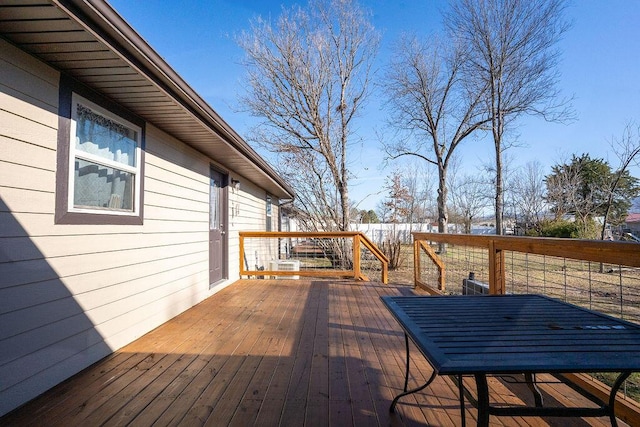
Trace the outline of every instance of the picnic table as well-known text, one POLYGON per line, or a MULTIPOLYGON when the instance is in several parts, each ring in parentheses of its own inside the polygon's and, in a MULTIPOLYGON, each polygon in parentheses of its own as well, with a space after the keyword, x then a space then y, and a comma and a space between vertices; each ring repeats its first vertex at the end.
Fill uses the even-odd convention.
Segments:
POLYGON ((617 425, 614 406, 616 393, 629 375, 640 370, 640 325, 632 323, 541 295, 488 295, 484 296, 386 296, 381 299, 405 331, 406 364, 404 391, 394 398, 390 408, 392 412, 401 397, 424 390, 438 375, 454 376, 458 385, 463 424, 465 397, 478 408, 478 426, 488 426, 490 416, 538 416, 589 417, 609 416, 613 426, 617 425), (592 372, 613 372, 620 373, 612 387, 608 402, 603 402, 582 389, 578 391, 600 407, 545 407, 535 383, 535 374, 586 373, 592 372), (487 380, 488 375, 503 375, 523 374, 535 397, 535 406, 500 407, 491 405, 487 380), (410 339, 433 367, 433 372, 424 384, 408 391, 410 339), (462 377, 467 375, 475 377, 477 400, 473 399, 463 384, 462 377))

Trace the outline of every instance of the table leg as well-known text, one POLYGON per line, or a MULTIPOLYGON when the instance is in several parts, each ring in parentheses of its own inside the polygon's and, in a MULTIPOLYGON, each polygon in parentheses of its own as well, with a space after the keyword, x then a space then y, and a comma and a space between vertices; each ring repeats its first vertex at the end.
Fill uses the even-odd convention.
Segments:
POLYGON ((406 392, 408 388, 408 381, 410 365, 410 353, 409 340, 408 336, 405 331, 404 336, 405 341, 406 361, 405 377, 404 386, 404 392, 406 392))
POLYGON ((490 415, 489 410, 489 393, 487 379, 485 374, 475 374, 475 378, 477 390, 478 410, 478 418, 477 425, 480 427, 489 427, 489 419, 490 415))
POLYGON ((459 400, 460 404, 461 416, 461 426, 464 427, 466 426, 465 403, 464 396, 464 390, 463 379, 462 375, 458 375, 459 400))
POLYGON ((610 420, 612 427, 617 427, 617 420, 615 416, 615 405, 616 395, 618 391, 626 379, 630 376, 631 372, 622 372, 617 378, 612 387, 611 386, 611 391, 609 401, 610 420))
POLYGON ((535 405, 537 407, 543 407, 543 398, 541 393, 536 384, 535 374, 529 373, 525 373, 524 375, 526 383, 528 387, 532 392, 534 397, 535 405))
POLYGON ((408 336, 405 332, 406 363, 404 391, 395 397, 390 406, 389 411, 393 413, 397 404, 399 399, 407 395, 415 393, 420 391, 427 387, 435 378, 438 373, 434 370, 431 375, 426 382, 426 383, 419 387, 415 388, 411 390, 408 390, 408 381, 410 365, 410 360, 409 351, 410 349, 408 336))
POLYGON ((390 407, 390 412, 394 412, 396 404, 397 404, 399 399, 407 395, 415 393, 420 391, 427 387, 435 378, 437 374, 435 370, 433 372, 425 384, 411 390, 405 391, 396 396, 392 402, 391 406, 390 407))

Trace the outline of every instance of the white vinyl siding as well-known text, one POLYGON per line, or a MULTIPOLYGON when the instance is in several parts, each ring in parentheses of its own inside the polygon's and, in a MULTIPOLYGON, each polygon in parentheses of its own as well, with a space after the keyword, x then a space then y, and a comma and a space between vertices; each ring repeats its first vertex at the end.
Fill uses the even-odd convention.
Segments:
MULTIPOLYGON (((230 205, 238 204, 237 214, 233 219, 233 226, 236 230, 251 231, 266 231, 267 216, 266 211, 266 191, 253 183, 246 181, 240 176, 241 188, 239 192, 235 194, 231 191, 229 198, 230 205)), ((271 212, 272 222, 272 231, 278 231, 278 200, 275 196, 271 196, 272 204, 271 212)))
MULTIPOLYGON (((214 289, 209 290, 209 247, 208 232, 210 159, 147 123, 145 131, 144 225, 55 224, 55 189, 59 77, 57 72, 0 39, 0 151, 0 318, 0 415, 11 410, 182 312, 238 278, 238 230, 263 230, 265 222, 265 191, 241 177, 242 188, 236 195, 229 190, 229 209, 238 206, 238 215, 233 218, 229 211, 229 279, 214 289)), ((273 219, 277 218, 277 201, 274 197, 273 219)))
MULTIPOLYGON (((233 177, 241 181, 241 189, 237 195, 231 192, 229 202, 231 206, 236 205, 238 214, 233 218, 230 245, 231 258, 232 264, 237 258, 235 271, 239 268, 237 264, 240 260, 238 241, 238 231, 266 231, 267 218, 266 209, 266 191, 253 183, 244 181, 242 177, 233 177)), ((265 242, 256 240, 245 240, 245 251, 241 259, 251 271, 257 266, 267 268, 269 261, 278 258, 277 240, 272 240, 265 250, 265 242)), ((278 200, 275 196, 271 196, 272 204, 271 212, 272 222, 272 231, 278 231, 278 200)), ((229 266, 234 269, 233 264, 229 266)))

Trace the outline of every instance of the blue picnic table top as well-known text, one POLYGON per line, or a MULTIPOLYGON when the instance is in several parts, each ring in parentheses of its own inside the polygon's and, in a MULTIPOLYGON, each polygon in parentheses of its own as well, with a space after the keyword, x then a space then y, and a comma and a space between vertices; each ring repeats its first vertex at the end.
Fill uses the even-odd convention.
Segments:
POLYGON ((397 296, 381 297, 384 303, 439 375, 530 373, 566 373, 640 371, 640 325, 580 307, 543 295, 488 295, 484 296, 397 296))

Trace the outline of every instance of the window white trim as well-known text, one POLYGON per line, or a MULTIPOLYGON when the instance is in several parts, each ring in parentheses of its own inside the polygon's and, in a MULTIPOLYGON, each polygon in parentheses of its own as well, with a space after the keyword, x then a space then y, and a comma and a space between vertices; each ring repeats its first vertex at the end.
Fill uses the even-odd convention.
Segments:
POLYGON ((142 164, 142 128, 112 112, 90 101, 74 92, 71 97, 71 112, 70 131, 68 137, 69 148, 68 179, 68 195, 67 206, 68 212, 80 213, 127 216, 139 216, 141 204, 141 186, 142 176, 141 172, 142 164), (82 160, 109 168, 129 173, 133 176, 134 185, 132 199, 132 210, 127 210, 104 207, 97 207, 76 206, 74 202, 75 190, 75 163, 76 159, 82 160), (135 157, 133 166, 76 149, 75 141, 77 128, 77 104, 79 104, 104 117, 128 128, 135 132, 135 157))

